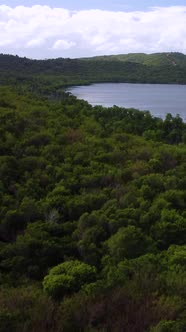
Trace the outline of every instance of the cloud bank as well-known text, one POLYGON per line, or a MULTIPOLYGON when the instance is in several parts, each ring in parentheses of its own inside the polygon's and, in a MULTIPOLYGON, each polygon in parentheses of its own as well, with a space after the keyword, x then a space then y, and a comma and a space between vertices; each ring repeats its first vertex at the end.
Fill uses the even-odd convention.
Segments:
POLYGON ((79 57, 96 55, 141 52, 150 53, 168 51, 176 51, 186 53, 186 6, 162 7, 157 7, 145 12, 140 11, 132 12, 115 12, 99 10, 90 10, 72 11, 61 8, 51 8, 47 6, 34 6, 30 7, 18 6, 14 8, 4 5, 0 5, 0 53, 9 53, 32 58, 79 57))

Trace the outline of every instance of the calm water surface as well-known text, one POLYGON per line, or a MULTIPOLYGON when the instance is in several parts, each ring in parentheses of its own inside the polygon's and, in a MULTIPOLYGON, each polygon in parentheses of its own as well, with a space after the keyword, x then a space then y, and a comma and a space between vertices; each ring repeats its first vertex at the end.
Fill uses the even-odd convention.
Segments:
POLYGON ((179 114, 186 123, 186 85, 179 85, 157 84, 139 84, 117 83, 102 83, 100 84, 94 84, 87 86, 79 86, 70 88, 68 91, 79 98, 87 101, 93 105, 100 105, 108 107, 115 105, 128 108, 134 108, 142 110, 148 110, 155 116, 159 117, 164 118, 167 113, 171 113, 173 115, 179 114))

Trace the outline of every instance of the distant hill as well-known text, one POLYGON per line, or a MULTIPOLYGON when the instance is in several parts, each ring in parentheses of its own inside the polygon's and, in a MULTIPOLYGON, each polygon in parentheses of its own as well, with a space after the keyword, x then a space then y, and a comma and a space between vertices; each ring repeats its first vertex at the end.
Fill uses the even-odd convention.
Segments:
POLYGON ((186 84, 186 55, 179 53, 160 53, 147 55, 147 54, 140 53, 138 54, 130 54, 103 56, 98 56, 90 58, 83 58, 75 59, 63 58, 43 60, 33 60, 16 56, 0 54, 0 83, 3 84, 12 79, 21 82, 26 81, 28 85, 28 79, 33 80, 33 86, 36 79, 45 82, 46 86, 50 83, 54 86, 61 87, 71 85, 76 85, 93 83, 98 82, 114 82, 149 83, 167 83, 186 84))
POLYGON ((136 53, 122 54, 116 55, 102 56, 98 56, 90 58, 82 58, 85 60, 93 60, 100 61, 98 60, 111 61, 115 60, 118 61, 131 62, 138 63, 149 66, 153 65, 154 66, 162 66, 171 65, 175 66, 177 65, 182 66, 186 66, 186 55, 176 52, 166 52, 162 53, 147 54, 143 53, 136 53))

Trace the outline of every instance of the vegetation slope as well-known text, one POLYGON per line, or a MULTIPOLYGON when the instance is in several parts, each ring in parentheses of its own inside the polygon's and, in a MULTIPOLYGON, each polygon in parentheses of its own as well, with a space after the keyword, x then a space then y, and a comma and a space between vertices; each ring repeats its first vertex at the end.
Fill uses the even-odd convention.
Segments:
POLYGON ((17 80, 22 83, 29 80, 31 85, 34 86, 36 79, 42 81, 42 85, 51 86, 51 81, 55 89, 69 85, 74 85, 87 84, 95 82, 121 82, 144 83, 171 83, 186 84, 186 56, 179 53, 161 53, 151 55, 139 54, 99 57, 84 59, 66 59, 62 58, 43 60, 33 60, 10 55, 0 55, 0 82, 2 83, 8 80, 13 80, 17 85, 17 80))
MULTIPOLYGON (((12 67, 11 71, 12 77, 1 77, 0 100, 0 290, 0 332, 54 332, 82 331, 169 332, 184 332, 186 327, 185 314, 186 248, 185 244, 186 232, 186 125, 179 116, 173 117, 169 113, 164 120, 152 117, 149 112, 141 112, 133 109, 93 107, 86 102, 78 100, 60 90, 55 90, 56 82, 51 81, 49 86, 45 77, 30 69, 30 73, 22 71, 23 81, 12 67)), ((11 59, 20 62, 20 71, 28 61, 13 57, 11 59)), ((6 70, 11 68, 11 62, 6 70)))
POLYGON ((133 53, 116 55, 102 56, 97 56, 90 58, 84 58, 84 60, 104 60, 102 59, 109 61, 115 60, 120 61, 138 63, 145 65, 152 66, 168 66, 166 65, 173 66, 186 66, 186 55, 176 52, 165 52, 163 53, 155 53, 151 54, 139 53, 133 53))

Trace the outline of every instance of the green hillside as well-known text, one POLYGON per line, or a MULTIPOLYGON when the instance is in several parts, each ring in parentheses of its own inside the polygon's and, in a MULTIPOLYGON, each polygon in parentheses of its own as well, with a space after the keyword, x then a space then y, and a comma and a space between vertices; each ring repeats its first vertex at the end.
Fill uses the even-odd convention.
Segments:
POLYGON ((156 53, 152 54, 138 53, 133 53, 116 55, 104 56, 99 56, 91 58, 84 58, 84 60, 92 60, 99 61, 97 60, 111 61, 115 60, 117 61, 132 62, 141 64, 149 66, 168 66, 166 65, 173 66, 177 66, 175 65, 182 66, 186 66, 186 55, 185 55, 181 53, 171 52, 167 52, 165 53, 156 53))
POLYGON ((103 57, 97 57, 86 59, 66 59, 62 58, 45 60, 32 60, 25 58, 21 58, 17 56, 6 55, 0 54, 0 82, 2 83, 15 79, 20 82, 28 82, 28 80, 35 82, 36 79, 42 81, 47 86, 52 85, 56 87, 61 87, 76 84, 74 85, 87 84, 97 82, 114 82, 149 83, 171 83, 186 84, 186 56, 178 53, 163 53, 159 54, 154 54, 150 55, 140 54, 123 55, 103 57))
POLYGON ((94 107, 82 100, 77 99, 63 90, 66 85, 105 81, 113 81, 186 83, 186 74, 184 66, 148 66, 144 64, 114 60, 94 59, 89 60, 77 59, 32 60, 9 55, 0 55, 0 332, 180 332, 186 332, 186 244, 186 125, 180 117, 167 114, 165 120, 154 117, 148 112, 114 106, 110 108, 99 106, 94 107))
POLYGON ((108 109, 100 106, 94 107, 71 96, 61 95, 58 101, 52 101, 29 93, 25 89, 24 94, 12 86, 0 88, 0 279, 0 332, 7 332, 91 332, 103 331, 126 332, 185 332, 186 268, 185 262, 186 214, 186 175, 186 126, 178 116, 174 118, 169 114, 164 121, 153 117, 147 112, 113 107, 108 109))

